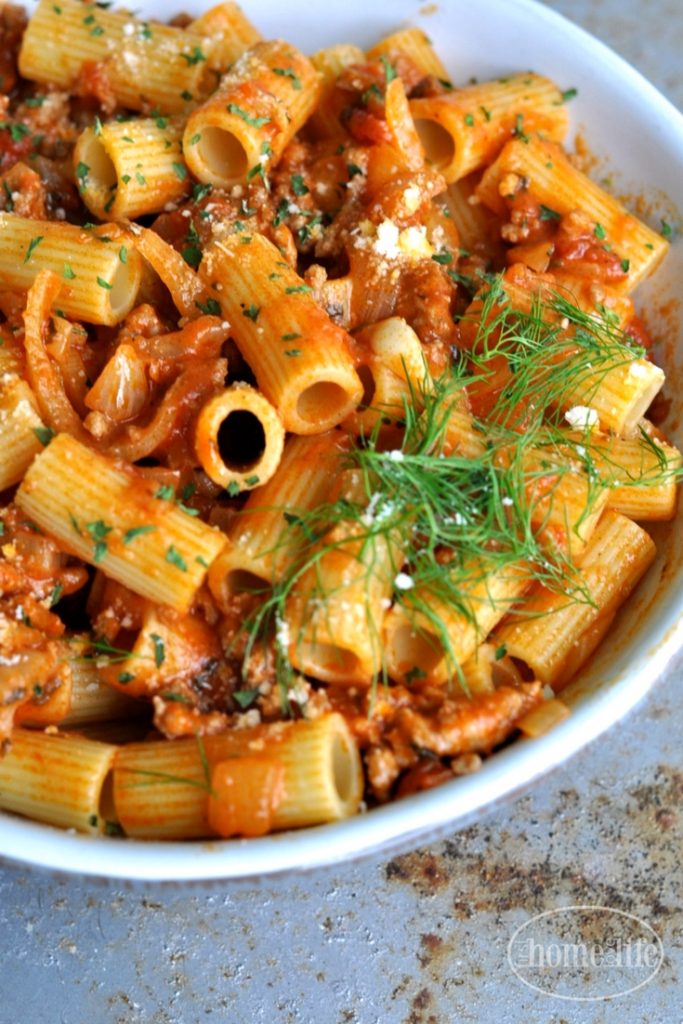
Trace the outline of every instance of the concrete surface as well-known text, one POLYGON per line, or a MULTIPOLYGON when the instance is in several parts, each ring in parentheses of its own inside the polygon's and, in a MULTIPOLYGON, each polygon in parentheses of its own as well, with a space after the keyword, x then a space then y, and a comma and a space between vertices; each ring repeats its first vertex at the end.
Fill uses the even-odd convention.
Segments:
MULTIPOLYGON (((683 795, 682 712, 679 695, 683 661, 679 661, 632 716, 531 792, 483 822, 440 843, 385 862, 378 859, 293 881, 282 880, 258 886, 128 887, 56 877, 12 866, 0 870, 0 1024, 191 1024, 202 1021, 296 1024, 453 1024, 472 1022, 515 1024, 681 1024, 683 1020, 683 881, 680 808, 683 795), (514 930, 538 912, 577 904, 597 904, 639 915, 657 931, 663 943, 664 963, 655 980, 628 996, 604 1002, 564 1002, 527 988, 513 975, 505 952, 514 930)), ((578 0, 555 0, 550 5, 588 27, 633 62, 679 105, 683 107, 683 11, 678 0, 578 0)))

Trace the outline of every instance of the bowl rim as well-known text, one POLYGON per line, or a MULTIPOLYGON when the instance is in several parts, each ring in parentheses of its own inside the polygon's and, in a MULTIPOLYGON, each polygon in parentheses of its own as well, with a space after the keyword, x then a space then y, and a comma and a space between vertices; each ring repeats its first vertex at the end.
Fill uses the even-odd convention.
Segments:
MULTIPOLYGON (((531 740, 519 739, 487 760, 477 773, 340 822, 248 840, 147 841, 75 834, 47 825, 0 812, 0 861, 103 879, 167 883, 220 881, 243 882, 322 869, 372 856, 385 856, 436 840, 487 815, 563 763, 621 719, 647 694, 683 642, 683 609, 670 602, 663 608, 660 601, 656 621, 652 610, 648 615, 648 628, 632 668, 618 675, 581 701, 569 717, 544 736, 531 740)), ((640 72, 586 30, 536 0, 507 0, 506 9, 515 11, 514 17, 529 18, 566 38, 567 50, 575 44, 594 55, 604 70, 615 73, 622 87, 628 80, 628 91, 635 90, 679 143, 683 157, 683 115, 640 72)))

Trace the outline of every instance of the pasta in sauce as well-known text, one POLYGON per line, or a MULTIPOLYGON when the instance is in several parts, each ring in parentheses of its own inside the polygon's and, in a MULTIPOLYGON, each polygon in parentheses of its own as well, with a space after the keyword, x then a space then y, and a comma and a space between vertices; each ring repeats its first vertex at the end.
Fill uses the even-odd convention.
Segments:
POLYGON ((663 376, 630 296, 665 256, 668 242, 577 169, 564 148, 572 90, 532 73, 454 86, 426 35, 416 28, 400 30, 365 52, 346 42, 308 56, 286 41, 264 39, 234 2, 164 25, 82 0, 40 0, 30 20, 13 4, 0 9, 0 741, 0 808, 76 830, 144 838, 243 837, 333 821, 476 770, 482 758, 516 735, 539 736, 569 713, 560 692, 604 639, 617 611, 656 557, 646 523, 673 518, 682 457, 657 426, 663 376))

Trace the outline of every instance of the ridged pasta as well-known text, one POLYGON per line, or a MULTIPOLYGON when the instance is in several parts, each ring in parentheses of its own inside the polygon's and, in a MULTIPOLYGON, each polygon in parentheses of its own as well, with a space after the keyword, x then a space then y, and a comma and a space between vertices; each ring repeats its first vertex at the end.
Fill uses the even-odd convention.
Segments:
POLYGON ((0 252, 0 271, 5 287, 26 292, 42 270, 51 270, 60 280, 59 305, 66 314, 91 323, 110 325, 118 323, 132 308, 140 286, 142 269, 139 255, 128 243, 127 237, 115 228, 108 235, 108 229, 88 230, 69 224, 25 218, 9 213, 0 213, 0 226, 3 242, 0 252))
POLYGON ((101 218, 125 219, 162 211, 169 204, 180 200, 189 190, 189 174, 182 155, 182 132, 185 121, 158 116, 152 119, 138 119, 109 123, 82 131, 74 150, 74 166, 83 200, 93 214, 101 218))
POLYGON ((320 89, 320 77, 306 57, 289 44, 277 40, 257 43, 242 55, 221 81, 216 92, 189 116, 183 139, 183 148, 188 165, 199 180, 222 186, 238 183, 256 174, 267 175, 269 162, 275 162, 315 107, 320 89))
POLYGON ((342 716, 331 714, 312 720, 249 728, 202 740, 180 740, 173 744, 155 743, 131 744, 121 749, 117 755, 114 776, 114 799, 118 817, 127 835, 143 838, 188 838, 212 835, 208 820, 208 804, 213 767, 231 759, 258 754, 281 764, 284 772, 283 799, 273 812, 273 829, 293 828, 346 818, 357 810, 362 791, 362 771, 355 742, 342 716))
POLYGON ((206 252, 200 268, 201 277, 214 294, 226 318, 232 325, 235 340, 253 370, 260 388, 279 413, 286 430, 301 434, 321 433, 342 421, 359 404, 363 389, 350 355, 348 334, 331 321, 310 296, 311 290, 283 259, 273 244, 259 234, 245 236, 235 233, 216 240, 206 252))
POLYGON ((157 496, 157 490, 63 433, 54 438, 26 474, 16 497, 17 504, 46 531, 88 563, 99 566, 109 575, 145 597, 183 610, 187 609, 210 565, 226 542, 223 535, 177 508, 166 498, 157 496))

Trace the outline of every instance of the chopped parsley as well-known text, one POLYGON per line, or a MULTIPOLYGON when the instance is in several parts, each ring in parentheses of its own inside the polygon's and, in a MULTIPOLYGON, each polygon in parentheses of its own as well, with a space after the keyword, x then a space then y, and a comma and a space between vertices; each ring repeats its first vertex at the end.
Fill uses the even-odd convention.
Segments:
POLYGON ((192 187, 192 200, 197 204, 210 194, 212 187, 210 184, 206 184, 194 183, 192 187))
POLYGON ((122 538, 125 545, 129 544, 136 538, 145 534, 156 531, 157 527, 154 525, 151 524, 147 525, 143 525, 131 528, 125 531, 122 538))
POLYGON ((79 188, 84 189, 86 186, 86 180, 90 170, 89 166, 82 161, 79 161, 74 172, 79 183, 79 188))
POLYGON ((522 114, 518 114, 515 121, 515 125, 513 129, 513 135, 525 143, 529 143, 529 137, 524 130, 523 123, 524 125, 524 118, 522 114))
POLYGON ((273 227, 277 227, 287 218, 289 211, 289 202, 285 197, 279 201, 275 216, 272 221, 273 227))
POLYGON ((211 315, 217 317, 221 315, 221 311, 219 303, 213 298, 208 298, 205 303, 196 300, 195 305, 198 308, 200 312, 206 315, 211 315))
POLYGON ((24 260, 24 264, 29 262, 34 252, 38 246, 43 240, 45 236, 37 236, 30 240, 24 260))
POLYGON ((384 99, 382 92, 376 84, 372 84, 369 88, 364 91, 361 96, 361 102, 367 106, 371 99, 375 98, 381 101, 384 99))
POLYGON ((156 667, 160 668, 165 659, 165 647, 163 639, 157 633, 153 633, 149 634, 154 646, 154 658, 156 667))
POLYGON ((178 568, 183 572, 187 572, 187 564, 182 556, 173 545, 170 545, 166 552, 166 561, 178 568))
POLYGON ((306 185, 301 174, 295 174, 291 176, 291 184, 293 193, 299 197, 309 193, 309 189, 306 185))
POLYGON ((418 666, 415 666, 407 672, 405 678, 408 685, 415 681, 426 677, 426 673, 423 669, 418 666))
POLYGON ((85 524, 85 529, 94 541, 94 548, 93 561, 97 564, 102 561, 107 553, 107 543, 105 538, 112 532, 113 528, 101 519, 85 524))
POLYGON ((242 710, 248 709, 256 700, 259 694, 259 691, 256 687, 255 689, 235 690, 232 695, 242 710))
POLYGON ((196 270, 201 262, 202 254, 199 244, 200 240, 196 228, 191 224, 188 230, 185 240, 185 245, 182 250, 181 254, 186 263, 196 270))
POLYGON ((388 84, 397 77, 396 71, 385 55, 380 55, 379 59, 383 66, 384 70, 386 84, 388 84))
POLYGON ((242 314, 253 322, 256 323, 262 307, 258 307, 253 304, 252 303, 249 307, 242 310, 242 314))
POLYGON ((281 68, 273 68, 273 73, 279 76, 287 78, 290 80, 293 88, 298 91, 302 89, 302 85, 301 81, 292 68, 281 68))
POLYGON ((266 117, 253 117, 246 111, 235 103, 229 103, 227 107, 228 112, 233 114, 239 117, 247 124, 254 127, 261 127, 270 122, 270 118, 266 117))
POLYGON ((206 58, 199 46, 194 46, 189 54, 182 53, 181 57, 187 62, 188 66, 193 66, 206 60, 206 58))
POLYGON ((45 447, 47 447, 55 436, 55 432, 48 426, 41 426, 33 428, 33 432, 41 444, 45 447))

